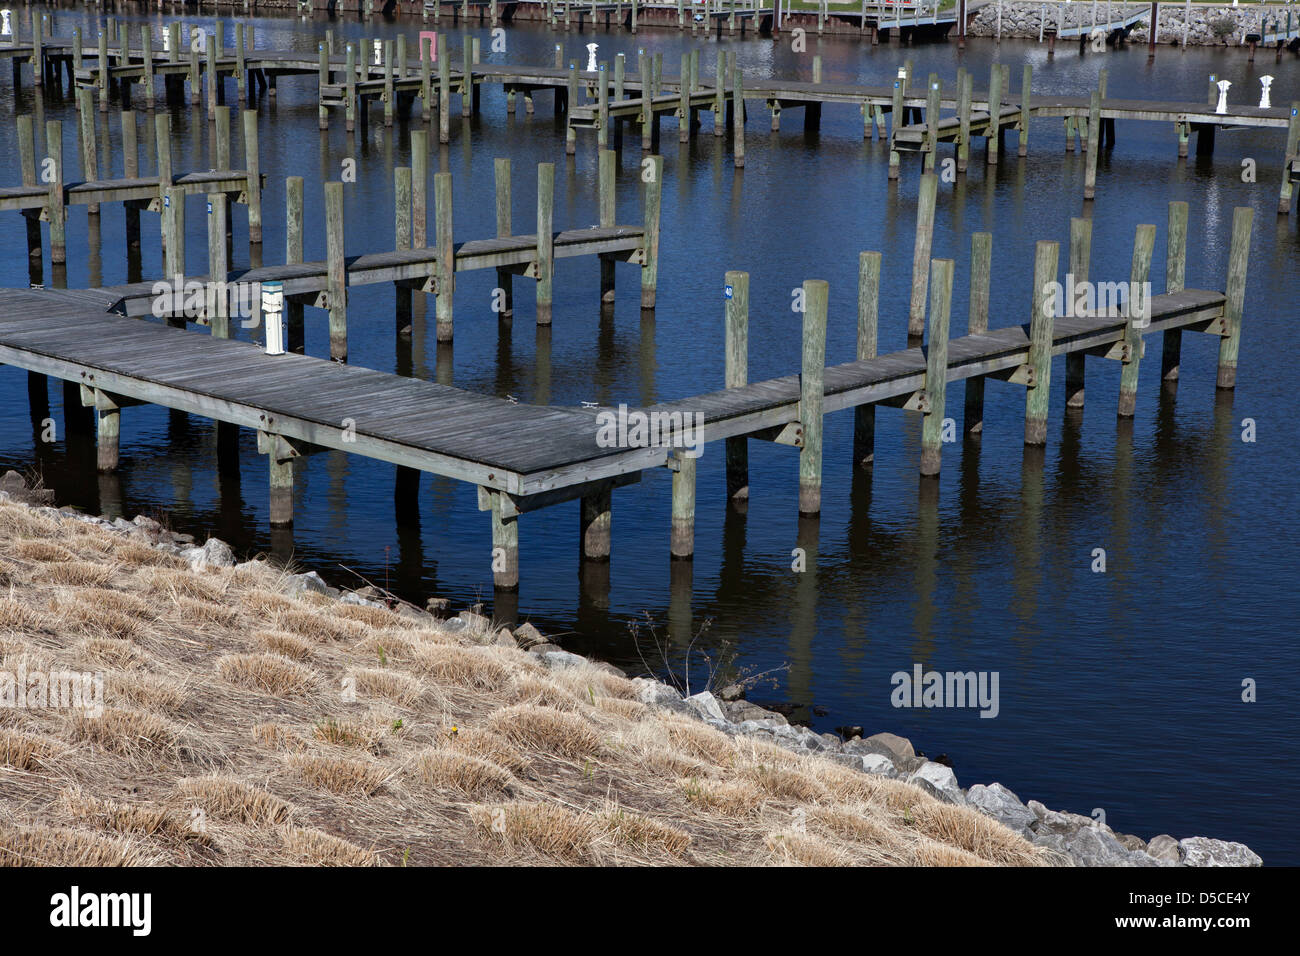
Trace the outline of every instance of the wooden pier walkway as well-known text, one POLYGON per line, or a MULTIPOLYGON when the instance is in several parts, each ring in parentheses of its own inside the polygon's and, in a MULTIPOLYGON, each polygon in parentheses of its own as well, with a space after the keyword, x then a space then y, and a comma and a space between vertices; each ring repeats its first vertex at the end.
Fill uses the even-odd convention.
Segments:
MULTIPOLYGON (((258 346, 193 331, 128 317, 140 295, 131 290, 0 290, 0 362, 28 370, 34 402, 43 400, 44 375, 63 379, 97 415, 99 469, 118 468, 121 409, 151 403, 258 432, 258 448, 268 456, 271 522, 292 524, 293 461, 315 449, 334 449, 472 483, 479 488, 479 508, 492 513, 494 584, 507 592, 518 586, 519 516, 561 502, 581 498, 580 553, 585 561, 608 561, 613 490, 661 466, 674 472, 670 552, 676 559, 693 556, 696 458, 710 443, 726 445, 728 497, 748 496, 747 440, 751 438, 789 445, 799 450, 799 512, 820 512, 823 415, 854 409, 854 466, 869 467, 874 459, 874 416, 877 405, 922 413, 920 471, 924 481, 940 472, 947 384, 965 380, 964 431, 974 437, 983 431, 983 384, 993 378, 1025 389, 1025 444, 1044 445, 1054 356, 1066 356, 1065 405, 1082 406, 1086 355, 1121 363, 1118 415, 1133 416, 1145 336, 1163 334, 1161 377, 1166 387, 1177 385, 1182 333, 1204 332, 1220 339, 1217 385, 1235 387, 1252 217, 1249 207, 1234 212, 1226 291, 1184 289, 1188 206, 1170 204, 1165 293, 1091 312, 1055 314, 1051 290, 1060 266, 1057 242, 1037 243, 1029 321, 989 330, 988 300, 992 242, 987 232, 973 235, 968 335, 949 337, 954 265, 951 259, 924 259, 928 282, 928 334, 925 343, 888 355, 877 355, 880 253, 860 255, 857 360, 825 367, 828 283, 806 280, 800 373, 761 382, 747 383, 748 274, 727 272, 725 389, 631 411, 658 424, 656 440, 608 439, 607 409, 538 407, 304 355, 267 353, 258 346)), ((1156 226, 1138 226, 1128 287, 1148 286, 1156 226)), ((1086 281, 1092 222, 1076 218, 1072 223, 1068 266, 1077 281, 1086 281)), ((267 273, 318 290, 322 271, 316 263, 267 273)), ((372 267, 389 282, 397 265, 351 261, 348 269, 359 275, 372 267)), ((426 269, 427 252, 411 258, 426 269)))

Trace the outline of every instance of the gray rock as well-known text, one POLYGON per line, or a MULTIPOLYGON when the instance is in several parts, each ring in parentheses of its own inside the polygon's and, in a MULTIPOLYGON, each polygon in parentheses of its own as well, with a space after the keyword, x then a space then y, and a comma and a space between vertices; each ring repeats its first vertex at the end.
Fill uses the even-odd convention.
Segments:
POLYGON ((783 715, 765 709, 745 700, 723 701, 722 708, 728 719, 737 724, 749 721, 775 720, 781 723, 788 723, 783 715))
POLYGON ((607 662, 588 659, 588 664, 598 670, 616 677, 625 678, 627 675, 625 671, 607 662))
POLYGON ((1120 844, 1130 851, 1146 851, 1146 842, 1136 835, 1115 833, 1116 838, 1120 844))
POLYGON ((514 636, 518 646, 526 650, 536 645, 551 643, 538 630, 532 623, 525 623, 514 629, 514 636))
POLYGON ((910 740, 890 733, 879 733, 865 739, 867 743, 874 742, 885 748, 888 753, 896 757, 916 757, 915 751, 910 740))
POLYGON ((1031 825, 1037 820, 1036 815, 1021 802, 1015 793, 999 783, 992 783, 988 785, 975 784, 965 795, 968 803, 1013 830, 1032 839, 1033 833, 1031 825))
POLYGON ((1172 864, 1180 864, 1183 859, 1183 851, 1178 840, 1167 834, 1162 834, 1152 838, 1146 847, 1146 852, 1155 859, 1172 864))
POLYGON ((472 632, 477 632, 481 633, 488 632, 491 628, 491 621, 487 618, 472 611, 461 611, 458 617, 466 623, 468 629, 472 632))
POLYGON ((510 629, 503 627, 497 631, 491 643, 498 646, 513 648, 517 648, 517 643, 510 629))
POLYGON ((340 599, 341 603, 345 604, 378 608, 385 608, 386 606, 381 602, 369 599, 362 596, 356 592, 345 592, 340 599))
POLYGON ((1191 837, 1178 842, 1185 855, 1184 862, 1186 866, 1207 867, 1262 867, 1262 859, 1244 844, 1202 837, 1191 837))
POLYGON ((680 693, 674 688, 661 682, 641 677, 632 679, 637 697, 643 703, 681 713, 695 713, 684 701, 680 693))
POLYGON ((710 691, 702 691, 685 699, 687 704, 703 719, 717 721, 726 722, 726 717, 719 702, 710 691))
POLYGON ((746 734, 760 734, 773 735, 777 729, 789 726, 783 721, 778 721, 774 719, 749 719, 742 721, 736 721, 737 727, 740 732, 746 734))
POLYGON ((584 657, 561 650, 555 650, 540 654, 543 664, 549 669, 558 669, 585 665, 588 661, 584 657))
POLYGON ((1067 852, 1080 864, 1086 866, 1155 866, 1159 865, 1155 859, 1143 852, 1127 850, 1107 828, 1095 825, 1080 828, 1068 843, 1067 852))
POLYGON ((840 752, 838 753, 829 753, 825 754, 826 759, 859 771, 863 770, 862 762, 864 758, 851 754, 840 752))
POLYGON ((906 777, 907 782, 917 784, 921 781, 929 784, 945 802, 960 804, 965 802, 965 798, 962 794, 954 772, 947 766, 931 761, 927 761, 906 777))
POLYGON ((725 702, 738 701, 744 697, 744 688, 738 684, 729 684, 720 689, 717 695, 719 699, 725 702))
POLYGON ((540 657, 548 653, 559 652, 563 650, 557 644, 543 643, 534 645, 530 647, 528 652, 540 657))
POLYGON ((236 563, 234 554, 229 545, 217 538, 209 538, 202 547, 190 548, 181 552, 181 556, 190 563, 192 570, 201 571, 211 568, 222 568, 233 567, 236 563))
POLYGON ((449 618, 451 619, 440 620, 436 621, 438 627, 446 631, 454 633, 463 632, 467 629, 466 622, 459 618, 449 618))
POLYGON ((445 626, 448 622, 441 621, 433 615, 419 609, 409 604, 399 603, 395 610, 398 616, 411 620, 425 627, 445 626))
POLYGON ((868 773, 893 778, 897 777, 897 770, 889 757, 876 753, 869 753, 858 758, 861 762, 862 769, 868 773))
POLYGON ((330 586, 314 571, 292 576, 286 589, 286 593, 295 596, 307 593, 329 594, 330 586))

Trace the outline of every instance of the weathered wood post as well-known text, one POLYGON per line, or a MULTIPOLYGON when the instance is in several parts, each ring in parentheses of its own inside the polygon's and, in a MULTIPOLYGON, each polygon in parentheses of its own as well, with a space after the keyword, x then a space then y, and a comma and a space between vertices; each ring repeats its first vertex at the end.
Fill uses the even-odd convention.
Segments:
POLYGON ((383 58, 383 104, 384 126, 390 129, 393 123, 394 107, 394 44, 393 40, 386 40, 382 48, 383 58))
MULTIPOLYGON (((881 253, 874 251, 860 252, 859 271, 857 345, 856 357, 858 361, 876 358, 878 346, 878 309, 881 266, 881 253)), ((874 441, 875 409, 874 404, 864 404, 854 408, 854 441, 853 460, 855 467, 866 469, 874 465, 874 441)))
POLYGON ((727 58, 725 51, 719 51, 715 63, 715 82, 713 114, 713 132, 716 137, 724 136, 726 131, 725 113, 726 97, 725 86, 727 58))
POLYGON ((64 197, 64 176, 62 130, 62 122, 57 120, 46 120, 46 146, 52 169, 47 208, 50 224, 51 264, 66 263, 66 215, 64 197))
POLYGON ((147 110, 154 110, 156 96, 155 96, 154 63, 152 44, 152 31, 148 25, 143 25, 140 29, 142 44, 145 101, 147 110))
POLYGON ((822 463, 822 439, 826 334, 828 303, 828 283, 824 280, 805 280, 802 285, 804 301, 799 416, 803 437, 799 461, 799 514, 804 515, 818 515, 821 509, 822 463))
POLYGON ((492 501, 492 540, 493 544, 492 561, 494 587, 498 590, 505 591, 517 590, 519 581, 518 556, 519 543, 518 534, 518 515, 512 510, 506 514, 506 496, 494 491, 491 495, 492 501))
POLYGON ((329 65, 329 52, 327 48, 327 44, 322 42, 318 46, 318 129, 323 130, 328 130, 328 110, 325 104, 325 88, 332 83, 332 75, 329 65))
MULTIPOLYGON (((1074 288, 1088 281, 1090 268, 1090 253, 1092 224, 1090 220, 1082 217, 1071 218, 1069 256, 1066 296, 1071 298, 1075 296, 1074 288)), ((1082 408, 1085 401, 1086 354, 1080 350, 1066 354, 1066 408, 1082 408)))
POLYGON ((925 114, 926 134, 928 150, 924 155, 923 162, 923 171, 932 171, 937 161, 938 141, 939 107, 941 100, 941 85, 937 74, 932 74, 928 77, 925 114))
POLYGON ((649 151, 652 147, 651 139, 652 127, 651 58, 643 54, 640 58, 639 65, 641 92, 640 90, 641 104, 640 118, 641 126, 641 145, 643 151, 649 151))
POLYGON ((216 38, 210 34, 206 36, 206 56, 205 65, 207 85, 207 114, 210 121, 215 117, 215 111, 218 104, 218 90, 221 84, 217 55, 216 38))
MULTIPOLYGON (((1186 245, 1189 208, 1187 202, 1170 202, 1168 213, 1166 268, 1166 293, 1182 292, 1185 286, 1186 245)), ((1168 329, 1163 333, 1162 350, 1162 380, 1166 386, 1176 388, 1179 376, 1182 334, 1182 329, 1168 329)))
POLYGON ((1228 273, 1225 293, 1224 320, 1225 334, 1221 337, 1216 386, 1222 389, 1235 388, 1237 364, 1244 306, 1246 276, 1249 261, 1250 239, 1253 216, 1253 207, 1237 207, 1234 211, 1228 273))
MULTIPOLYGON (((616 194, 615 190, 616 156, 613 150, 603 149, 599 151, 598 162, 599 225, 604 228, 613 227, 616 223, 616 194)), ((615 259, 607 254, 600 254, 600 284, 602 305, 612 305, 615 300, 615 259)))
MULTIPOLYGON (((748 347, 749 273, 742 271, 728 271, 725 275, 725 388, 738 388, 747 385, 748 347)), ((727 496, 730 500, 747 500, 749 495, 748 458, 748 436, 730 436, 725 440, 727 496)))
POLYGON ((258 139, 257 110, 244 110, 243 115, 243 135, 245 150, 245 168, 247 172, 246 186, 248 214, 248 231, 250 245, 261 245, 262 239, 261 181, 258 139))
POLYGON ((1149 277, 1156 232, 1155 225, 1145 224, 1137 227, 1132 258, 1129 294, 1125 304, 1127 313, 1124 338, 1125 353, 1121 360, 1121 378, 1118 407, 1118 416, 1125 418, 1132 417, 1135 412, 1140 363, 1143 350, 1142 330, 1150 321, 1149 277), (1139 308, 1135 308, 1134 303, 1138 290, 1143 288, 1148 290, 1140 295, 1144 304, 1139 308))
MULTIPOLYGON (((303 227, 304 177, 287 177, 286 182, 286 264, 300 264, 303 260, 303 227)), ((285 296, 286 350, 302 354, 305 350, 304 303, 285 296)))
MULTIPOLYGON (((123 157, 123 176, 129 179, 139 178, 138 135, 134 111, 125 111, 120 114, 123 157)), ((140 206, 134 199, 123 202, 126 238, 128 247, 139 249, 140 244, 140 206)))
POLYGON ((691 94, 690 73, 690 65, 691 59, 689 53, 682 53, 679 77, 679 104, 678 108, 679 120, 679 142, 684 143, 689 142, 691 130, 691 113, 690 98, 691 94))
MULTIPOLYGON (((570 115, 573 108, 578 105, 579 87, 576 60, 570 60, 568 66, 568 72, 566 101, 570 115)), ((567 155, 576 155, 576 130, 573 126, 571 119, 566 119, 566 143, 565 150, 567 155)))
POLYGON ((536 220, 537 262, 536 313, 537 324, 547 326, 551 325, 553 293, 553 237, 554 163, 539 163, 538 168, 537 209, 536 220))
POLYGON ((599 149, 605 149, 609 142, 609 127, 610 123, 609 108, 609 75, 605 63, 601 62, 598 67, 596 75, 597 85, 597 144, 599 149))
POLYGON ((1028 365, 1032 378, 1027 384, 1025 412, 1024 444, 1034 446, 1045 445, 1049 407, 1055 302, 1050 294, 1050 286, 1056 280, 1059 252, 1058 243, 1049 241, 1039 241, 1036 245, 1034 280, 1031 299, 1030 338, 1028 365))
POLYGON ((230 132, 230 108, 223 105, 217 107, 215 118, 215 131, 212 138, 215 154, 213 161, 216 169, 223 171, 228 171, 232 168, 230 158, 231 137, 230 132))
POLYGON ((357 79, 357 49, 355 43, 349 42, 346 46, 345 55, 346 59, 345 76, 345 132, 353 132, 355 128, 357 101, 356 83, 357 79))
MULTIPOLYGON (((164 243, 164 270, 166 279, 183 283, 186 272, 185 245, 185 193, 182 188, 170 186, 164 188, 164 205, 162 217, 162 228, 164 243)), ((184 327, 185 321, 182 316, 178 321, 171 319, 168 324, 184 327)))
POLYGON ((436 327, 437 342, 451 342, 453 338, 453 311, 455 256, 453 241, 452 180, 451 172, 438 172, 434 177, 435 209, 435 225, 437 244, 436 327))
POLYGON ((472 65, 472 39, 467 37, 462 47, 461 118, 469 118, 472 114, 474 89, 472 65))
POLYGON ((986 144, 987 150, 986 157, 988 165, 996 165, 998 161, 998 155, 1000 143, 1000 131, 1002 98, 1003 92, 1002 71, 999 65, 995 63, 991 68, 989 92, 989 123, 986 133, 986 144))
POLYGON ((1023 69, 1021 93, 1021 109, 1018 151, 1018 156, 1023 157, 1027 155, 1029 135, 1029 126, 1031 114, 1031 93, 1032 65, 1026 62, 1023 69))
MULTIPOLYGON (((99 162, 94 114, 91 107, 91 94, 88 89, 80 88, 77 93, 80 106, 79 123, 78 128, 82 177, 84 181, 97 181, 99 177, 99 162)), ((87 208, 88 215, 98 216, 100 212, 100 203, 88 203, 87 208)))
POLYGON ((909 339, 922 336, 925 328, 925 312, 928 274, 932 271, 930 264, 930 253, 932 245, 938 178, 934 172, 925 172, 921 177, 918 198, 918 207, 911 296, 909 310, 908 331, 909 339))
POLYGON ((888 179, 898 179, 901 159, 898 151, 894 147, 898 131, 902 127, 907 125, 905 113, 907 108, 904 104, 908 75, 906 67, 895 77, 892 94, 890 122, 890 147, 888 171, 888 179))
POLYGON ((972 101, 972 87, 973 79, 971 74, 963 69, 958 79, 958 102, 959 136, 956 157, 956 168, 959 173, 963 173, 967 170, 969 156, 972 101))
POLYGON ((206 304, 206 312, 212 336, 219 338, 230 338, 230 316, 228 299, 223 290, 228 273, 229 251, 227 240, 228 198, 224 193, 210 193, 207 198, 208 258, 208 273, 210 284, 206 304))
MULTIPOLYGON (((412 195, 412 171, 410 167, 394 167, 395 227, 395 249, 399 251, 409 250, 411 246, 412 222, 411 215, 412 195)), ((411 332, 412 319, 412 291, 409 285, 397 281, 394 285, 395 293, 395 328, 398 335, 411 332)))
POLYGON ((952 259, 934 259, 931 265, 930 294, 930 328, 926 351, 926 369, 924 381, 924 393, 926 400, 922 428, 920 471, 922 476, 938 476, 941 465, 942 433, 944 421, 950 310, 954 265, 952 259))
MULTIPOLYGON (((100 112, 107 112, 109 100, 110 74, 110 62, 108 52, 108 31, 102 29, 98 36, 97 64, 98 72, 98 108, 100 112)), ((36 83, 41 83, 40 73, 34 69, 36 83)), ((34 36, 39 36, 39 27, 34 20, 34 36)))
POLYGON ((745 114, 743 80, 743 74, 737 66, 733 72, 733 157, 734 167, 738 169, 743 168, 745 164, 745 114))
POLYGON ((668 467, 673 471, 672 486, 670 544, 671 558, 677 560, 693 558, 696 485, 696 458, 688 456, 682 449, 675 449, 670 453, 668 467))
MULTIPOLYGON (((988 331, 991 283, 992 234, 988 232, 973 233, 971 240, 970 301, 968 320, 968 334, 977 335, 988 331)), ((964 431, 970 436, 982 436, 985 381, 984 376, 974 376, 966 379, 963 418, 964 431)))
POLYGON ((433 89, 432 82, 432 55, 434 51, 430 48, 430 44, 426 43, 422 40, 420 44, 421 97, 422 119, 426 122, 430 119, 432 112, 433 89))
POLYGON ((1300 152, 1300 101, 1293 101, 1290 105, 1290 116, 1287 129, 1286 148, 1284 156, 1282 178, 1278 209, 1279 214, 1289 215, 1293 190, 1291 180, 1291 167, 1300 152))
POLYGON ((612 524, 612 485, 607 484, 580 499, 580 561, 589 562, 609 562, 612 524))
POLYGON ((1093 200, 1095 196, 1096 175, 1099 150, 1100 122, 1100 95, 1098 91, 1094 90, 1091 95, 1089 115, 1089 124, 1087 138, 1087 156, 1085 172, 1084 200, 1093 200))
POLYGON ((412 243, 415 248, 425 248, 427 244, 428 162, 428 132, 422 129, 411 131, 410 137, 412 164, 412 210, 413 218, 412 243))
MULTIPOLYGON (((28 114, 20 114, 17 118, 17 132, 23 181, 24 186, 35 187, 37 183, 35 148, 35 131, 32 117, 28 114)), ((27 243, 29 259, 41 262, 43 254, 40 221, 40 212, 36 210, 24 210, 27 243)))
POLYGON ((188 78, 190 89, 189 101, 192 106, 196 106, 200 104, 202 96, 202 91, 200 67, 200 56, 199 52, 192 40, 189 44, 189 61, 188 78))
MULTIPOLYGON (((495 197, 496 203, 496 234, 499 239, 512 235, 512 205, 511 190, 512 166, 510 158, 495 158, 494 163, 495 197)), ((501 267, 496 270, 498 287, 501 291, 502 300, 498 319, 509 320, 513 315, 513 271, 507 267, 501 267)))
POLYGON ((289 443, 279 436, 259 431, 259 450, 266 453, 269 464, 269 525, 277 528, 290 527, 293 523, 293 490, 294 462, 298 454, 289 443))
POLYGON ((93 393, 97 420, 97 472, 102 473, 110 473, 117 470, 119 463, 120 409, 108 394, 96 389, 93 393))
POLYGON ((245 66, 246 62, 245 27, 244 23, 236 23, 235 27, 236 41, 236 73, 235 77, 237 90, 237 99, 240 104, 247 101, 246 76, 245 66))
POLYGON ((327 238, 327 284, 326 303, 329 313, 330 358, 335 361, 346 362, 348 353, 346 270, 344 248, 344 206, 343 182, 331 181, 325 184, 325 205, 327 238))
POLYGON ((654 309, 656 305, 658 260, 659 256, 663 158, 653 154, 648 168, 643 165, 643 179, 645 186, 643 226, 643 258, 641 270, 641 306, 643 310, 654 309), (644 178, 648 172, 649 178, 644 178))

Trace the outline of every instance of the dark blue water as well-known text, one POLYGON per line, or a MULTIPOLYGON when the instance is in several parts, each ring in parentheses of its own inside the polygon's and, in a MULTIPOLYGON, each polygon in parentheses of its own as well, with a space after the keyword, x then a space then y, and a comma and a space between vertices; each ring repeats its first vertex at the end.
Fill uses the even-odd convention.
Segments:
MULTIPOLYGON (((342 584, 356 572, 419 601, 434 594, 535 622, 571 647, 635 670, 688 672, 692 682, 767 674, 752 698, 812 705, 819 730, 849 724, 906 735, 930 754, 948 753, 963 784, 1000 780, 1024 797, 1085 814, 1100 806, 1118 831, 1244 840, 1272 863, 1300 863, 1300 840, 1281 809, 1287 768, 1299 757, 1290 702, 1300 695, 1295 646, 1296 366, 1291 357, 1300 281, 1296 216, 1277 217, 1282 131, 1220 133, 1214 157, 1178 162, 1172 127, 1119 123, 1117 146, 1101 158, 1093 219, 1092 277, 1126 280, 1135 226, 1159 225, 1153 280, 1162 289, 1167 202, 1191 205, 1187 286, 1223 288, 1233 207, 1251 205, 1256 215, 1237 392, 1215 393, 1216 341, 1187 335, 1177 399, 1160 393, 1158 336, 1148 343, 1135 420, 1117 423, 1118 363, 1089 362, 1087 411, 1067 419, 1058 360, 1046 453, 1022 447, 1023 389, 991 381, 982 442, 947 445, 937 491, 918 484, 919 416, 880 409, 874 473, 851 472, 851 415, 827 418, 821 519, 797 518, 797 451, 751 442, 751 503, 743 516, 726 508, 723 456, 710 447, 699 463, 695 561, 673 566, 668 558, 669 473, 654 474, 615 495, 612 562, 606 579, 579 576, 576 503, 528 515, 520 524, 522 591, 493 598, 489 524, 470 486, 423 475, 417 510, 395 511, 393 467, 337 453, 312 457, 298 475, 292 538, 268 533, 265 464, 245 434, 238 477, 217 475, 214 429, 145 407, 124 413, 119 476, 99 482, 85 438, 43 446, 32 435, 22 371, 0 371, 0 466, 40 470, 64 503, 166 515, 175 528, 222 536, 248 553, 276 550, 342 584), (939 671, 998 671, 1002 698, 996 720, 969 710, 892 708, 890 675, 917 664, 939 671), (1242 182, 1242 159, 1257 160, 1258 183, 1242 182), (1107 573, 1091 572, 1093 549, 1106 549, 1107 573), (794 547, 809 554, 805 573, 790 570, 794 547), (1258 682, 1258 702, 1241 701, 1244 679, 1258 682), (1255 419, 1258 441, 1240 441, 1244 418, 1255 419)), ((621 266, 616 310, 601 318, 597 264, 563 259, 556 268, 554 329, 536 329, 529 282, 518 283, 514 326, 501 331, 491 310, 492 272, 458 276, 454 354, 438 348, 421 320, 408 344, 395 340, 391 289, 351 290, 351 362, 537 403, 649 403, 722 387, 722 274, 729 268, 751 272, 751 381, 797 371, 800 330, 789 292, 809 277, 830 281, 829 363, 854 358, 857 252, 883 252, 881 351, 904 347, 919 169, 906 161, 900 183, 888 183, 885 144, 864 140, 856 108, 827 106, 819 134, 805 135, 795 110, 772 135, 762 103, 750 101, 746 169, 733 171, 729 138, 714 139, 707 116, 696 140, 679 148, 672 120, 664 121, 665 184, 659 306, 652 318, 639 314, 636 269, 621 266)), ((806 56, 765 39, 711 41, 670 32, 561 34, 511 27, 505 53, 490 53, 488 29, 477 29, 487 62, 551 63, 556 39, 575 57, 594 39, 602 56, 658 50, 673 75, 682 50, 701 47, 701 75, 711 78, 717 49, 733 50, 749 76, 811 77, 811 53, 823 53, 826 81, 887 82, 904 57, 951 82, 960 63, 983 89, 991 62, 1033 63, 1035 90, 1085 94, 1108 68, 1110 96, 1200 101, 1210 72, 1233 81, 1233 101, 1255 101, 1262 73, 1274 75, 1274 103, 1300 98, 1300 68, 1293 57, 1248 65, 1243 51, 1125 49, 1085 58, 1021 43, 888 47, 812 38, 806 56)), ((1069 217, 1082 214, 1083 154, 1064 152, 1060 120, 1033 123, 1029 156, 988 170, 977 147, 967 177, 940 189, 934 254, 957 260, 954 329, 964 328, 970 233, 994 233, 993 327, 1027 321, 1034 242, 1068 239, 1069 217)), ((405 127, 317 133, 314 78, 281 80, 277 105, 260 112, 266 262, 282 261, 284 176, 307 176, 307 258, 324 258, 322 183, 354 156, 359 178, 346 189, 347 253, 392 248, 392 166, 410 163, 405 127)), ((507 117, 500 87, 486 86, 476 119, 452 118, 452 141, 434 163, 454 173, 456 241, 493 234, 492 157, 513 157, 515 229, 531 232, 536 162, 556 163, 556 228, 596 222, 596 141, 585 133, 569 158, 547 93, 538 93, 536 114, 507 117)), ((82 207, 70 212, 68 286, 127 281, 121 208, 105 206, 96 247, 82 207)), ((206 117, 187 108, 174 112, 176 171, 211 166, 206 117)), ((257 46, 315 50, 325 21, 256 20, 257 46)), ((14 93, 6 78, 0 106, 64 120, 68 162, 76 155, 68 102, 14 93)), ((13 213, 0 237, 0 281, 27 284, 23 228, 13 213)), ((620 157, 619 221, 640 222, 639 151, 620 157)), ((187 215, 190 270, 207 269, 201 199, 187 215)), ((333 24, 347 37, 416 34, 420 23, 333 24)), ((157 218, 144 216, 144 276, 160 274, 157 218)), ((308 352, 328 354, 324 313, 308 309, 308 352)), ((20 180, 12 123, 0 127, 10 183, 20 180)), ((234 211, 236 265, 248 264, 243 210, 234 211)), ((56 34, 66 36, 86 14, 55 12, 56 34)), ((150 138, 141 125, 142 169, 153 170, 150 138)))

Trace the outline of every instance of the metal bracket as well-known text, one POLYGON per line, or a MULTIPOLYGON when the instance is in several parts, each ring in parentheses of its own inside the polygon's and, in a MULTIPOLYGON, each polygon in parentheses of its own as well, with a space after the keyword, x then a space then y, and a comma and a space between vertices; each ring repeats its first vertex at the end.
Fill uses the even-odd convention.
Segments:
POLYGON ((989 373, 988 377, 995 378, 1013 384, 1021 385, 1027 387, 1033 387, 1036 383, 1034 368, 1026 363, 1012 368, 996 372, 989 373))
POLYGON ((803 448, 803 426, 801 421, 795 421, 781 425, 775 426, 749 434, 748 437, 799 448, 803 448))
POLYGON ((911 393, 881 400, 878 404, 900 408, 907 411, 916 411, 926 413, 930 412, 930 403, 923 389, 911 393))
POLYGON ((258 453, 271 455, 276 461, 288 461, 302 456, 297 448, 281 435, 268 433, 260 429, 258 429, 258 453))

